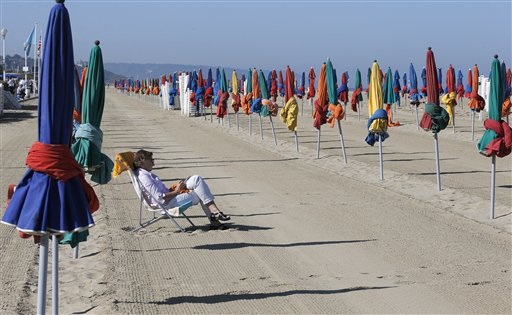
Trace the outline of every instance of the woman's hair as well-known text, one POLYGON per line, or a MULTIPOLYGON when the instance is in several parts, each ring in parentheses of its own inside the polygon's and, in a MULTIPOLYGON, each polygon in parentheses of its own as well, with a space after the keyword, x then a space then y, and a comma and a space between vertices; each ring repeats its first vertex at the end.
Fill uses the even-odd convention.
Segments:
POLYGON ((147 159, 152 159, 153 153, 145 150, 141 149, 134 154, 134 158, 133 165, 134 163, 134 168, 137 169, 141 167, 143 161, 147 159))

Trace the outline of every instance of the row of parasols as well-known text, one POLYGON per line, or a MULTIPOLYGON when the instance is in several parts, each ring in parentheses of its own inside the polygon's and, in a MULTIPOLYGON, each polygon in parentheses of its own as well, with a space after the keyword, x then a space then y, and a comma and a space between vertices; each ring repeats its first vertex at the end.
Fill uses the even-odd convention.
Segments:
MULTIPOLYGON (((174 96, 179 95, 181 104, 194 109, 199 114, 202 106, 211 109, 213 104, 217 106, 216 116, 222 120, 228 112, 227 103, 231 91, 231 106, 237 115, 240 109, 246 114, 258 113, 261 129, 261 117, 269 116, 274 136, 274 141, 277 145, 271 116, 278 116, 295 135, 296 147, 298 152, 297 127, 298 106, 296 99, 305 97, 311 101, 316 97, 313 106, 313 126, 318 130, 317 143, 317 158, 319 158, 321 125, 328 123, 333 128, 337 123, 344 162, 347 163, 342 130, 340 122, 345 116, 348 99, 347 72, 342 73, 341 86, 337 85, 336 72, 333 67, 332 63, 329 59, 322 64, 316 88, 314 82, 316 75, 312 68, 309 73, 309 87, 305 91, 304 84, 305 72, 302 73, 301 84, 297 87, 293 71, 287 66, 285 80, 273 70, 266 77, 262 70, 249 69, 247 75, 238 80, 236 72, 232 72, 231 87, 229 87, 224 70, 217 69, 216 80, 212 80, 210 69, 207 80, 203 80, 202 72, 181 73, 148 81, 116 81, 116 89, 137 94, 148 94, 148 82, 152 84, 153 95, 161 95, 165 107, 174 105, 174 96), (284 103, 280 111, 276 101, 278 95, 283 97, 284 103), (168 103, 164 96, 167 89, 172 92, 168 103)), ((418 124, 422 129, 433 133, 436 165, 437 190, 441 192, 441 185, 438 144, 438 133, 446 128, 451 122, 454 126, 454 113, 453 106, 457 105, 456 98, 469 97, 468 105, 473 113, 483 110, 486 105, 485 99, 479 94, 479 71, 477 65, 469 70, 468 86, 462 88, 462 75, 460 70, 456 84, 454 68, 450 66, 446 78, 446 92, 442 88, 441 71, 436 66, 433 52, 429 47, 426 57, 426 65, 422 72, 423 88, 418 91, 416 74, 413 64, 409 68, 409 86, 399 87, 399 77, 396 70, 394 77, 390 67, 384 75, 376 60, 369 70, 368 99, 367 144, 373 146, 378 143, 379 151, 380 179, 384 180, 383 171, 382 144, 389 136, 387 127, 400 125, 392 120, 391 105, 407 93, 411 104, 417 107, 421 102, 425 103, 424 113, 418 124), (445 104, 446 108, 440 106, 441 101, 445 104)), ((510 155, 512 148, 512 133, 508 123, 501 118, 509 115, 512 75, 510 69, 496 57, 492 61, 487 109, 490 118, 484 121, 485 132, 477 145, 479 153, 492 158, 492 178, 495 173, 495 158, 510 155)), ((361 76, 359 70, 356 73, 356 88, 352 94, 351 104, 354 111, 359 111, 362 98, 361 76)), ((491 197, 491 218, 494 218, 494 196, 491 197)), ((491 191, 495 191, 493 179, 491 191)))

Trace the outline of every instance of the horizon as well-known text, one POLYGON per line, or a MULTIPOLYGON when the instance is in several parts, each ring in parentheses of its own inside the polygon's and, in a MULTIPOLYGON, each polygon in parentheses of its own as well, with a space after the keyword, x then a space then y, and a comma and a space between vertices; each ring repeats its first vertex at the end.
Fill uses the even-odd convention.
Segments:
MULTIPOLYGON (((90 51, 95 40, 100 40, 105 63, 170 64, 242 69, 254 68, 268 70, 283 70, 288 64, 296 73, 307 72, 311 66, 318 72, 323 62, 330 58, 338 73, 348 71, 353 78, 357 67, 361 72, 364 83, 367 69, 376 58, 383 72, 389 67, 400 74, 407 73, 412 62, 418 75, 425 64, 427 47, 433 47, 437 67, 442 69, 443 77, 450 64, 466 78, 468 69, 477 64, 481 74, 488 76, 494 54, 509 67, 512 59, 512 0, 480 1, 425 1, 421 0, 403 1, 355 1, 347 0, 317 1, 255 0, 251 1, 161 0, 136 1, 128 0, 67 0, 65 4, 69 12, 72 27, 75 63, 88 60, 90 51)), ((23 45, 36 22, 37 24, 36 43, 45 30, 49 13, 56 1, 12 0, 0 0, 0 25, 8 30, 5 40, 6 55, 24 55, 23 45)))

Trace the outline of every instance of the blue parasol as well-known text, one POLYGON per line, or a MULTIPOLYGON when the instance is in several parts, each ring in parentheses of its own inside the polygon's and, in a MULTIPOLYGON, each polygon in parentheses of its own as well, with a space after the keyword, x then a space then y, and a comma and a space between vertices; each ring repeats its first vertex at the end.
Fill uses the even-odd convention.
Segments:
MULTIPOLYGON (((41 76, 38 105, 38 140, 30 148, 26 162, 28 169, 18 184, 1 222, 15 227, 24 234, 40 236, 39 272, 37 314, 45 314, 48 247, 49 234, 58 235, 68 232, 84 231, 94 225, 91 213, 99 208, 99 203, 93 189, 85 180, 84 173, 74 158, 69 146, 72 132, 72 116, 74 103, 73 76, 74 66, 72 37, 68 11, 61 0, 51 9, 46 31, 42 57, 41 76)), ((58 253, 57 238, 53 236, 54 254, 54 289, 54 314, 58 311, 57 304, 58 282, 57 277, 58 269, 56 256, 58 253)))
POLYGON ((398 72, 398 70, 395 70, 394 74, 393 89, 395 97, 395 101, 396 101, 398 106, 400 106, 400 94, 401 90, 400 81, 400 76, 398 72))
POLYGON ((426 70, 424 66, 421 73, 422 84, 423 84, 422 86, 420 95, 422 98, 427 96, 427 87, 426 70))
POLYGON ((418 91, 418 84, 416 72, 412 63, 410 63, 409 70, 409 77, 410 83, 409 96, 410 104, 415 106, 414 107, 416 118, 417 130, 419 130, 419 120, 418 107, 420 103, 421 97, 420 93, 418 91))

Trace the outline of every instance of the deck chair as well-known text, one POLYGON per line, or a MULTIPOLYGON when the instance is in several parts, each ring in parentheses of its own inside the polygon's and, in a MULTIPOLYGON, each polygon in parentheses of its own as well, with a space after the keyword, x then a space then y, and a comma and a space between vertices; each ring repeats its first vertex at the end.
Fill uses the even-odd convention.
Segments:
POLYGON ((149 192, 144 187, 138 178, 135 174, 134 170, 130 169, 128 171, 131 181, 139 199, 139 227, 132 231, 135 232, 150 225, 159 221, 159 220, 169 218, 183 233, 186 230, 177 222, 176 218, 184 218, 189 222, 191 226, 195 228, 194 223, 183 212, 191 206, 193 206, 191 202, 174 208, 168 209, 161 203, 151 198, 149 192), (143 222, 143 213, 145 209, 154 215, 151 219, 143 222))

